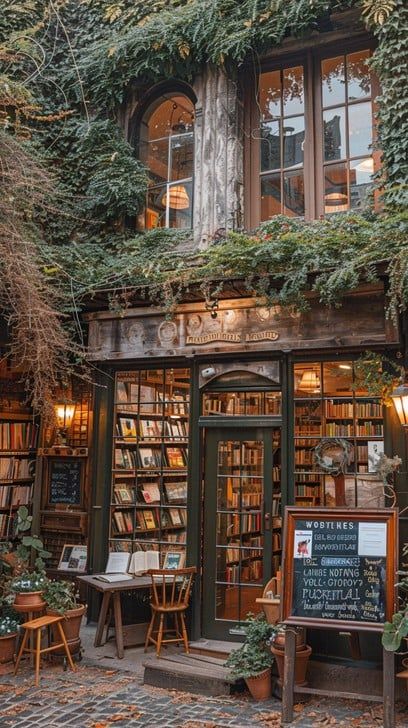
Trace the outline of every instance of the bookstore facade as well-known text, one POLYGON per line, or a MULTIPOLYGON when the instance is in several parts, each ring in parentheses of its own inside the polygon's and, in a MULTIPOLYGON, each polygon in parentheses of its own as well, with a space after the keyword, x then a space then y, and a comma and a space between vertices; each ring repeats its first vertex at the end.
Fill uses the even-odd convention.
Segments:
POLYGON ((94 486, 89 564, 93 571, 104 568, 108 551, 159 551, 161 563, 169 551, 178 553, 180 562, 200 567, 193 600, 192 633, 195 638, 236 639, 236 627, 256 605, 265 584, 281 567, 283 507, 292 504, 308 507, 335 504, 333 478, 318 471, 312 452, 324 437, 343 437, 350 443, 352 454, 345 481, 347 507, 384 507, 383 487, 374 470, 379 453, 400 454, 404 442, 393 412, 382 408, 380 400, 355 387, 353 362, 365 349, 394 352, 400 345, 398 333, 384 317, 384 291, 381 284, 361 288, 345 299, 341 309, 326 310, 312 297, 307 314, 258 305, 250 297, 219 300, 216 318, 201 302, 181 304, 171 322, 153 307, 127 310, 121 319, 109 312, 88 314, 90 353, 107 375, 112 385, 97 388, 95 412, 96 434, 93 478, 94 486))

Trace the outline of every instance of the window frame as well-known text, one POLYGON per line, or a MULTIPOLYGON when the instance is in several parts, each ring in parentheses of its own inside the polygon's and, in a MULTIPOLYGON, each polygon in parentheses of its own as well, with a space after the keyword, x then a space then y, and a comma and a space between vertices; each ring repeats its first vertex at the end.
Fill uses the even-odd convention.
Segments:
MULTIPOLYGON (((372 53, 375 48, 375 40, 364 34, 352 39, 342 39, 332 43, 326 38, 324 44, 286 53, 281 53, 264 61, 257 68, 247 69, 243 82, 244 108, 244 174, 245 228, 254 229, 261 221, 261 186, 260 143, 253 135, 253 131, 260 128, 258 97, 255 97, 254 89, 258 89, 259 75, 262 73, 302 65, 304 69, 304 107, 305 127, 304 160, 303 165, 305 212, 303 217, 306 221, 325 217, 324 202, 323 118, 321 92, 321 62, 326 59, 367 49, 372 53)), ((372 71, 371 80, 372 87, 371 98, 373 117, 373 145, 376 138, 374 115, 376 111, 375 100, 379 93, 379 83, 372 71)), ((374 149, 372 155, 374 162, 374 173, 379 169, 381 153, 374 149)))

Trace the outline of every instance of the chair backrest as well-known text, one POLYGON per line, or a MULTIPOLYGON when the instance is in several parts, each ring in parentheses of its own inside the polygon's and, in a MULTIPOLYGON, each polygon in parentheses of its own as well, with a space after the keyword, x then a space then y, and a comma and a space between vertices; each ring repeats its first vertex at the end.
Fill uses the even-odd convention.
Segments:
POLYGON ((151 601, 152 605, 170 610, 179 606, 188 607, 193 578, 197 570, 195 566, 181 569, 152 569, 148 570, 152 580, 152 596, 151 601))

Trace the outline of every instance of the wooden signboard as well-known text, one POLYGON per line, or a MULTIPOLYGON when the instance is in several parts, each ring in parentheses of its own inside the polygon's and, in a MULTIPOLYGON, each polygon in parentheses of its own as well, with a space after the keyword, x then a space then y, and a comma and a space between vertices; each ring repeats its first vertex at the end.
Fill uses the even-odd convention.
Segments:
POLYGON ((284 551, 283 571, 284 577, 282 615, 283 621, 301 626, 354 630, 382 631, 384 622, 390 620, 394 611, 395 595, 395 576, 397 568, 397 509, 363 510, 340 508, 315 508, 311 509, 287 507, 285 511, 284 551))
POLYGON ((64 504, 70 506, 80 506, 82 501, 82 492, 83 464, 80 459, 52 459, 49 466, 48 504, 64 504))

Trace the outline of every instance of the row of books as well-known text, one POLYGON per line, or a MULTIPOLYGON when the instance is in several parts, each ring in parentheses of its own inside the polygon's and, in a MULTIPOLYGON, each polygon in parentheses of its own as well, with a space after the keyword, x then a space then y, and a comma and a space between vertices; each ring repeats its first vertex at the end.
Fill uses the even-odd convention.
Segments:
POLYGON ((295 489, 295 495, 300 497, 309 496, 314 496, 318 495, 318 490, 315 489, 319 487, 320 487, 318 483, 316 486, 306 485, 301 485, 297 483, 296 482, 295 489))
MULTIPOLYGON (((119 504, 126 505, 130 505, 143 502, 147 504, 159 503, 165 499, 161 497, 160 487, 158 482, 149 482, 137 487, 132 487, 126 484, 115 484, 113 491, 113 502, 119 504)), ((187 498, 187 482, 166 482, 163 486, 164 493, 167 503, 185 503, 187 498)))
POLYGON ((6 538, 10 538, 13 532, 13 527, 14 515, 10 515, 6 513, 0 513, 0 538, 2 539, 6 538))
POLYGON ((379 423, 375 424, 370 421, 366 421, 356 426, 356 436, 383 436, 383 425, 379 423))
POLYGON ((237 535, 241 532, 244 533, 253 532, 261 530, 262 525, 261 522, 261 514, 259 511, 255 513, 232 514, 229 518, 229 523, 227 529, 228 536, 233 536, 237 535))
POLYGON ((257 558, 262 558, 263 553, 263 549, 254 547, 250 548, 244 546, 240 548, 239 542, 234 542, 232 546, 231 544, 225 549, 218 549, 218 559, 222 561, 225 557, 227 563, 242 561, 257 558))
POLYGON ((229 584, 234 584, 250 582, 256 582, 262 579, 263 571, 263 567, 262 560, 256 560, 251 563, 244 565, 230 565, 225 568, 225 578, 219 580, 225 581, 229 584))
POLYGON ((294 432, 296 436, 300 435, 312 437, 311 436, 322 436, 322 426, 301 424, 302 425, 295 425, 294 432))
POLYGON ((343 436, 350 437, 354 435, 354 426, 351 424, 343 424, 328 422, 325 426, 325 432, 326 436, 331 437, 343 436))
POLYGON ((0 450, 27 450, 36 448, 38 430, 37 425, 32 422, 0 422, 0 450))
POLYGON ((139 447, 135 450, 131 450, 127 448, 115 447, 115 468, 118 469, 132 470, 141 468, 145 469, 167 467, 175 469, 185 469, 187 465, 187 457, 184 448, 166 446, 164 451, 158 448, 139 447))
POLYGON ((218 463, 219 467, 224 467, 233 465, 244 466, 262 465, 263 461, 263 446, 256 447, 238 443, 235 443, 219 450, 218 459, 218 463))
POLYGON ((0 480, 12 480, 23 479, 33 477, 35 468, 35 461, 26 458, 8 457, 2 457, 0 460, 0 480))
POLYGON ((188 406, 188 397, 181 393, 174 393, 174 389, 169 389, 165 388, 164 393, 162 385, 152 386, 130 382, 118 381, 116 390, 117 398, 117 406, 124 411, 133 412, 142 411, 148 413, 160 413, 164 402, 166 405, 166 409, 171 409, 173 414, 186 414, 188 406))
POLYGON ((12 506, 27 505, 30 503, 32 486, 9 486, 5 485, 0 487, 0 507, 4 508, 12 506))
POLYGON ((245 415, 254 416, 263 414, 270 415, 280 415, 281 407, 280 397, 273 396, 262 393, 243 393, 224 394, 216 395, 214 394, 205 396, 203 404, 203 412, 205 415, 218 414, 222 414, 231 416, 236 415, 245 415))
POLYGON ((250 493, 243 492, 240 494, 239 490, 235 492, 232 492, 227 500, 227 508, 231 508, 238 509, 241 507, 243 508, 260 506, 261 504, 262 492, 248 492, 250 493))
MULTIPOLYGON (((187 517, 187 513, 185 509, 175 508, 157 509, 143 509, 136 509, 136 530, 142 530, 144 531, 171 528, 178 528, 186 525, 187 517)), ((132 513, 128 510, 115 510, 112 515, 112 522, 114 532, 125 533, 132 533, 134 529, 134 523, 132 513)))
POLYGON ((160 439, 171 438, 184 439, 188 437, 188 428, 187 423, 184 419, 174 418, 164 421, 156 419, 134 418, 119 417, 116 426, 116 431, 117 435, 127 441, 132 441, 138 439, 160 439))

